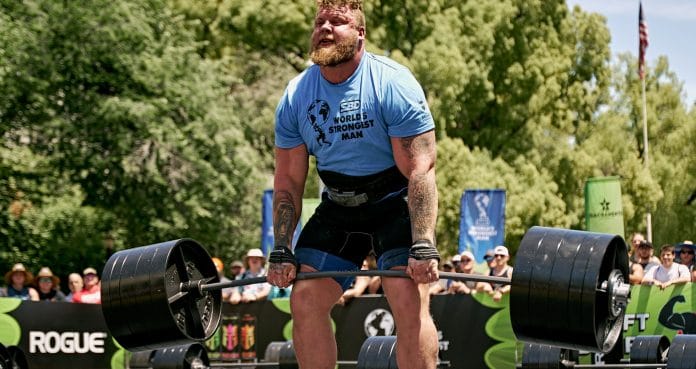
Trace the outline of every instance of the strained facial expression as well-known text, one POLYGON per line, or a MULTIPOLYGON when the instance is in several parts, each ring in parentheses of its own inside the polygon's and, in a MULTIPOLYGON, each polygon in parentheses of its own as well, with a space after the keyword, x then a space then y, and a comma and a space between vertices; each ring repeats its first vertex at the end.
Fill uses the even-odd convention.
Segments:
POLYGON ((320 8, 316 16, 311 41, 311 45, 310 56, 313 62, 321 66, 335 66, 348 61, 354 57, 358 50, 359 42, 364 39, 364 28, 357 26, 353 11, 346 6, 336 7, 320 8))

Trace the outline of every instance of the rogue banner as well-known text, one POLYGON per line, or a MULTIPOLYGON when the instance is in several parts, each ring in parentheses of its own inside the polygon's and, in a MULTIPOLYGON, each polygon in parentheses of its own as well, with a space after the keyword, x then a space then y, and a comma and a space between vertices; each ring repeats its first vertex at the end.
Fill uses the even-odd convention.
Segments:
POLYGON ((596 232, 614 234, 624 236, 624 225, 622 205, 620 181, 619 177, 598 177, 588 179, 585 185, 585 210, 586 230, 596 232))
POLYGON ((506 192, 501 189, 477 189, 473 190, 466 190, 462 196, 461 201, 460 222, 459 253, 468 250, 473 252, 478 263, 482 262, 486 251, 504 243, 506 192))

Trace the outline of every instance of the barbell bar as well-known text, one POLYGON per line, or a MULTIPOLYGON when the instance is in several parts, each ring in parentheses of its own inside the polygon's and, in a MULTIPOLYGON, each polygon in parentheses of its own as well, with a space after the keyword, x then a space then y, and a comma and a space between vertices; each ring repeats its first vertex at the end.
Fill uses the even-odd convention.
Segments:
MULTIPOLYGON (((442 272, 440 277, 463 281, 477 281, 511 285, 510 298, 510 314, 513 331, 519 340, 589 351, 608 352, 618 340, 622 327, 624 311, 630 297, 630 286, 628 282, 628 260, 626 244, 620 236, 600 233, 532 226, 525 234, 518 248, 514 270, 511 278, 442 272)), ((221 319, 222 304, 221 289, 266 281, 265 277, 221 283, 210 255, 200 244, 190 239, 180 239, 161 243, 118 251, 109 258, 102 273, 102 310, 108 328, 115 339, 125 348, 131 351, 154 349, 205 340, 213 335, 221 319)), ((358 276, 408 277, 404 271, 341 271, 298 273, 297 279, 358 276)))

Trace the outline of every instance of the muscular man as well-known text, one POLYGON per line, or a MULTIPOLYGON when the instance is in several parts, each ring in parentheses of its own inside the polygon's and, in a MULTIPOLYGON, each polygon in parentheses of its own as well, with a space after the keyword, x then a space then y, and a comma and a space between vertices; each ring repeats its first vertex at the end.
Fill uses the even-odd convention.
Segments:
MULTIPOLYGON (((376 253, 379 269, 404 269, 411 278, 384 278, 383 288, 393 313, 397 330, 397 360, 400 368, 435 368, 438 346, 436 330, 429 311, 428 283, 438 280, 438 254, 434 238, 437 209, 437 193, 435 179, 435 161, 436 155, 434 123, 421 87, 408 69, 385 57, 365 52, 365 23, 361 0, 318 0, 311 42, 311 57, 314 64, 290 82, 276 110, 276 162, 273 205, 275 248, 270 255, 269 282, 282 288, 293 282, 297 271, 358 270, 371 249, 376 253), (321 203, 303 229, 293 253, 290 249, 293 232, 300 215, 309 155, 315 156, 319 175, 326 186, 321 203)), ((294 285, 291 300, 293 319, 293 339, 300 368, 331 369, 335 367, 337 348, 330 322, 330 311, 351 283, 351 278, 300 280, 294 285)))

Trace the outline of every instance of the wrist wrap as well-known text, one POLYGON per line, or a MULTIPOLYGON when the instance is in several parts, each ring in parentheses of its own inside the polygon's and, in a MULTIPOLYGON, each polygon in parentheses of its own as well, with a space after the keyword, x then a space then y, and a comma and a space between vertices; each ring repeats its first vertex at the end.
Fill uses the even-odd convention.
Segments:
POLYGON ((435 259, 440 261, 440 256, 438 251, 432 242, 428 240, 416 240, 411 247, 409 253, 409 257, 418 260, 422 260, 435 259))
POLYGON ((293 264, 297 269, 298 263, 293 253, 288 247, 276 245, 273 250, 269 255, 269 262, 275 264, 289 263, 293 264))

